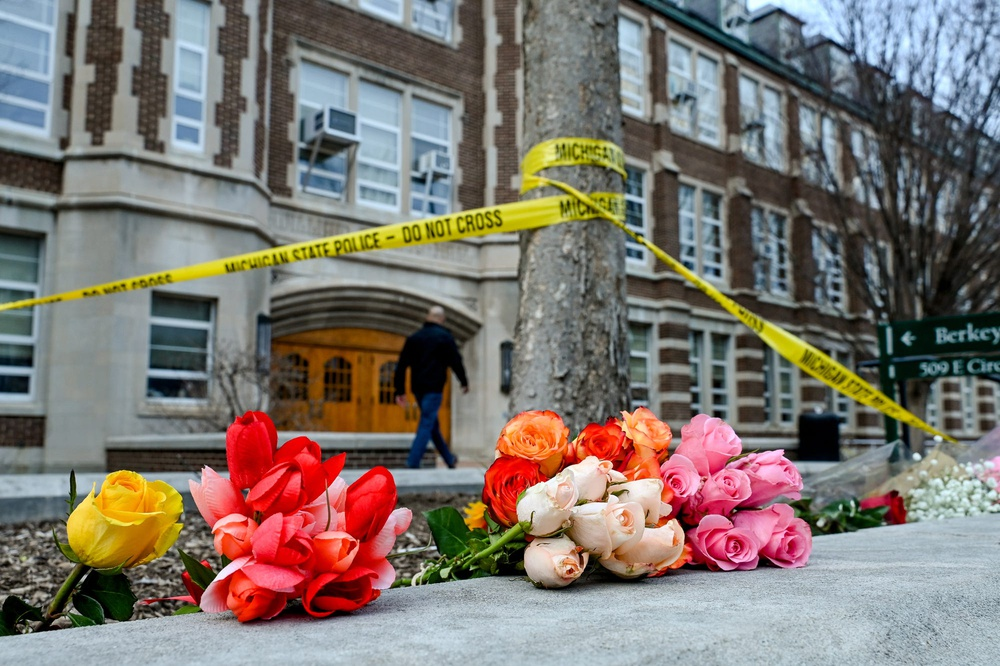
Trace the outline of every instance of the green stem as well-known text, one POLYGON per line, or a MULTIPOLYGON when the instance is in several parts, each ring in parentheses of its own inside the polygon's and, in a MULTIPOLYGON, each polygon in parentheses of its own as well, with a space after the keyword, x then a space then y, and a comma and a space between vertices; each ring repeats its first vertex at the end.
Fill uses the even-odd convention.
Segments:
POLYGON ((42 620, 37 623, 32 630, 35 632, 42 631, 50 627, 54 620, 61 616, 62 612, 76 588, 82 579, 92 568, 82 563, 77 563, 64 582, 56 594, 49 606, 42 620))
POLYGON ((464 569, 477 560, 492 554, 500 550, 503 546, 524 534, 524 531, 520 524, 516 524, 507 530, 498 540, 482 551, 475 553, 459 562, 457 566, 464 569))

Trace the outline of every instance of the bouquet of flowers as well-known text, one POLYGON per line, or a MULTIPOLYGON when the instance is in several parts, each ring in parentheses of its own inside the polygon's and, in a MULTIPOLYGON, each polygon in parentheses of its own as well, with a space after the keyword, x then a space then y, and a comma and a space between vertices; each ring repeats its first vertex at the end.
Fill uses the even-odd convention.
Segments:
POLYGON ((412 516, 407 508, 395 509, 397 496, 394 478, 385 467, 375 467, 349 486, 339 475, 344 465, 345 453, 323 460, 319 445, 306 437, 295 437, 278 448, 276 428, 265 413, 249 411, 228 427, 226 441, 229 478, 224 478, 208 467, 203 468, 201 482, 190 481, 191 494, 203 518, 212 526, 215 549, 222 556, 223 568, 216 574, 204 563, 199 563, 182 553, 188 576, 185 581, 192 595, 186 599, 208 612, 231 610, 241 622, 273 618, 297 598, 309 614, 320 618, 338 611, 353 611, 376 599, 394 581, 395 571, 387 559, 397 536, 407 529, 412 516))
POLYGON ((797 498, 803 484, 796 468, 778 451, 743 455, 741 441, 722 420, 699 414, 682 429, 682 441, 673 455, 668 452, 673 437, 671 429, 644 406, 601 424, 590 423, 572 441, 562 419, 552 411, 529 411, 516 415, 502 430, 496 446, 496 458, 485 474, 482 510, 471 506, 467 523, 454 510, 438 509, 427 515, 441 558, 426 563, 411 585, 522 570, 535 582, 546 587, 561 587, 580 577, 592 557, 605 569, 624 579, 659 575, 688 563, 703 564, 712 570, 753 569, 762 559, 782 567, 804 566, 812 549, 809 527, 786 503, 764 507, 781 496, 797 498))

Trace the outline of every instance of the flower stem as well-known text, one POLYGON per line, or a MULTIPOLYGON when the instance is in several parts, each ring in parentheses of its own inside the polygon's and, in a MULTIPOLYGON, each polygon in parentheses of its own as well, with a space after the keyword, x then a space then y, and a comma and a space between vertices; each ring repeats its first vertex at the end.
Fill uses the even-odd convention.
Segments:
POLYGON ((90 571, 91 567, 78 562, 55 595, 44 616, 33 628, 34 633, 48 629, 55 619, 61 616, 62 612, 76 588, 84 576, 90 571))
POLYGON ((524 531, 520 524, 516 524, 510 528, 495 542, 485 549, 477 553, 472 554, 459 561, 459 568, 465 568, 472 564, 474 561, 490 555, 500 550, 503 546, 524 534, 524 531))

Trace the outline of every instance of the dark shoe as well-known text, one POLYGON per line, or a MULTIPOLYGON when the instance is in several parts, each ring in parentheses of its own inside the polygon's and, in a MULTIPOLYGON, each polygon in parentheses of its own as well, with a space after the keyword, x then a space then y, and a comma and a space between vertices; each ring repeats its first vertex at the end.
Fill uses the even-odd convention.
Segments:
POLYGON ((451 469, 455 469, 457 466, 458 460, 458 456, 453 456, 452 462, 451 463, 447 463, 448 468, 451 469))

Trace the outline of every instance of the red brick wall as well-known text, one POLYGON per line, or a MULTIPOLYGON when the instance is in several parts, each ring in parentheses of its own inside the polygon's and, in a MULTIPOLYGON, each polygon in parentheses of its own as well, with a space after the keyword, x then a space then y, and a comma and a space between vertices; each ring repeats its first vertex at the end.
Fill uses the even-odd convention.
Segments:
POLYGON ((241 114, 247 110, 247 99, 241 95, 241 83, 242 61, 249 56, 249 17, 241 11, 243 4, 242 0, 222 0, 222 4, 226 11, 225 24, 219 31, 218 49, 223 61, 222 101, 216 106, 215 121, 221 135, 220 151, 214 156, 214 161, 217 166, 228 168, 232 166, 233 157, 239 155, 240 128, 241 114))
MULTIPOLYGON (((117 10, 117 0, 93 0, 91 22, 87 32, 85 62, 94 66, 94 81, 88 85, 85 128, 92 136, 92 145, 104 145, 104 132, 111 130, 113 99, 117 89, 117 74, 118 66, 122 61, 123 32, 116 26, 117 10)), ((150 5, 154 3, 138 3, 142 5, 150 5)))
POLYGON ((0 149, 0 184, 12 187, 58 194, 61 190, 63 167, 62 163, 0 149))
POLYGON ((269 28, 271 7, 269 0, 260 0, 258 15, 258 53, 256 83, 256 100, 258 116, 254 129, 254 174, 259 177, 263 176, 264 164, 267 139, 266 111, 268 103, 267 95, 268 91, 268 75, 270 67, 271 49, 269 28))
POLYGON ((45 418, 40 416, 0 416, 0 447, 42 447, 44 442, 45 418))

